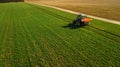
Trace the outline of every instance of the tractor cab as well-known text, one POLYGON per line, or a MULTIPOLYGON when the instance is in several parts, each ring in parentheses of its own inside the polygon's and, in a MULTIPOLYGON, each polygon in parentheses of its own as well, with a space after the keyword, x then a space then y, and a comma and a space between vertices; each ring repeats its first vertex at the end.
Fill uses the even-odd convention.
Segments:
POLYGON ((93 19, 88 18, 87 15, 83 14, 80 14, 80 16, 79 14, 73 22, 73 25, 76 26, 84 26, 88 25, 91 21, 93 19))
POLYGON ((76 20, 79 19, 87 18, 88 17, 84 14, 81 14, 77 16, 76 20))

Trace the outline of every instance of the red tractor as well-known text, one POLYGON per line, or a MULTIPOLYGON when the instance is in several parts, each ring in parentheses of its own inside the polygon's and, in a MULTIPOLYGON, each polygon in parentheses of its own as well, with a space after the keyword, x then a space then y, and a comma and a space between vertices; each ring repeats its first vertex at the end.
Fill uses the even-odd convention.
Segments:
POLYGON ((79 14, 81 15, 78 15, 76 19, 73 21, 73 25, 75 26, 79 26, 77 27, 81 26, 85 26, 89 24, 92 20, 93 19, 89 18, 84 14, 79 14))

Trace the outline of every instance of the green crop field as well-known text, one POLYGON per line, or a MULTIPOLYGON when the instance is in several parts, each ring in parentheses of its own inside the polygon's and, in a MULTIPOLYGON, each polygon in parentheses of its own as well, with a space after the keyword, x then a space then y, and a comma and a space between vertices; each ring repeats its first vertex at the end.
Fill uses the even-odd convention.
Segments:
POLYGON ((120 26, 118 25, 109 23, 94 19, 93 20, 89 26, 78 28, 72 28, 71 24, 74 19, 75 17, 76 19, 76 15, 50 8, 37 5, 30 4, 24 3, 7 3, 3 4, 0 4, 0 67, 113 67, 120 67, 120 26))

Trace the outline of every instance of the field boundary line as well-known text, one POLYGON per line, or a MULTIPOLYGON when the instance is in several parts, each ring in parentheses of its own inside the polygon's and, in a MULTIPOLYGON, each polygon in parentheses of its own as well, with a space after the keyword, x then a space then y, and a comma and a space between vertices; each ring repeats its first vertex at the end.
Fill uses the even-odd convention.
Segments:
MULTIPOLYGON (((82 14, 79 12, 77 12, 65 9, 53 6, 42 4, 30 2, 25 2, 28 3, 35 4, 43 6, 52 8, 63 11, 74 14, 79 15, 77 14, 82 14)), ((100 20, 111 23, 120 25, 120 21, 113 20, 104 18, 99 17, 87 14, 86 14, 87 16, 92 18, 100 20)), ((81 13, 83 14, 85 14, 85 13, 81 13)))

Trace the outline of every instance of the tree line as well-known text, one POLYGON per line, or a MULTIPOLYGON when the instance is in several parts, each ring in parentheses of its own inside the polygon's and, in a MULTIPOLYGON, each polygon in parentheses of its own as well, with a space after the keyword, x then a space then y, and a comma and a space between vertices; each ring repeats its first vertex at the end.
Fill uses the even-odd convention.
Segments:
POLYGON ((0 3, 11 2, 24 2, 24 0, 0 0, 0 3))

